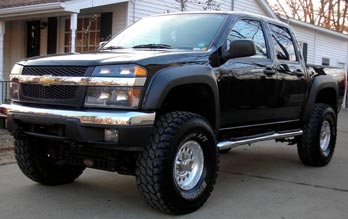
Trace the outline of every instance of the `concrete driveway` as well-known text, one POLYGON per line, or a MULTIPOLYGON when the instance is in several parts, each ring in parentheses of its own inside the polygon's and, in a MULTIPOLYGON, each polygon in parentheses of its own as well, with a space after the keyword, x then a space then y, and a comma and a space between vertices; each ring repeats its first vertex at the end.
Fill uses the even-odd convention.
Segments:
MULTIPOLYGON (((348 111, 343 111, 339 117, 339 129, 337 148, 333 160, 327 167, 319 168, 303 167, 298 158, 296 147, 270 141, 237 148, 221 157, 221 166, 217 183, 214 192, 206 204, 199 211, 177 218, 225 218, 290 219, 310 218, 317 219, 348 219, 348 111)), ((136 219, 173 218, 173 216, 165 215, 147 206, 137 191, 134 177, 117 175, 119 174, 88 169, 74 184, 55 187, 47 187, 39 185, 31 181, 21 174, 16 164, 0 166, 0 218, 6 219, 13 218, 37 219, 88 218, 132 218, 136 219)))

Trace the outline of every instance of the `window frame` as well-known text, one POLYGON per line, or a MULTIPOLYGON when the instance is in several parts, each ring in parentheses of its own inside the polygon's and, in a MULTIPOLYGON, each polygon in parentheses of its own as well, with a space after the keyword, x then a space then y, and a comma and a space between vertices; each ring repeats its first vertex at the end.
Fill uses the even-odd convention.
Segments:
POLYGON ((269 43, 272 45, 273 49, 273 59, 277 60, 278 62, 292 64, 300 64, 303 59, 303 57, 299 55, 299 47, 298 43, 295 39, 293 32, 287 27, 278 23, 268 22, 267 21, 267 25, 269 36, 269 43), (277 56, 274 43, 272 37, 272 32, 271 25, 273 25, 273 26, 287 30, 291 38, 291 41, 293 45, 296 58, 296 60, 295 61, 291 60, 278 59, 277 56))
POLYGON ((330 64, 331 61, 329 57, 322 57, 322 61, 321 65, 324 66, 330 67, 331 65, 330 66, 331 62, 330 64), (324 63, 324 61, 328 61, 328 63, 324 63))
POLYGON ((244 17, 239 17, 231 22, 228 26, 226 34, 224 39, 224 43, 225 47, 229 36, 229 35, 233 29, 236 24, 240 21, 245 21, 245 20, 257 22, 260 24, 261 30, 265 41, 265 45, 267 56, 268 57, 256 57, 252 56, 248 57, 243 57, 240 59, 248 59, 258 61, 267 60, 271 60, 272 58, 271 50, 270 48, 268 36, 264 22, 264 21, 261 20, 253 17, 246 17, 242 16, 244 17))

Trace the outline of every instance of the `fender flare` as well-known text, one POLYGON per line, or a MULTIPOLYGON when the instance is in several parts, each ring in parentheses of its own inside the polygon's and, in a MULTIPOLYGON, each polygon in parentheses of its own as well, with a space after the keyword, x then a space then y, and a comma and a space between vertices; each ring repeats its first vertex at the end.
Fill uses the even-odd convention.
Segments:
POLYGON ((215 126, 215 129, 218 129, 220 124, 220 119, 219 115, 220 111, 219 95, 217 82, 216 77, 211 67, 204 65, 195 65, 176 66, 163 69, 153 75, 144 93, 144 97, 142 103, 142 109, 147 110, 155 110, 160 109, 166 97, 172 89, 178 86, 192 84, 203 84, 208 86, 211 90, 214 97, 215 111, 215 124, 211 124, 215 126))
POLYGON ((315 103, 317 97, 320 91, 327 88, 333 88, 335 91, 336 96, 336 100, 335 100, 337 103, 338 91, 338 86, 337 81, 335 77, 331 75, 321 75, 319 76, 318 76, 313 79, 310 91, 305 108, 303 116, 303 120, 304 122, 308 122, 310 118, 311 113, 313 110, 315 103))

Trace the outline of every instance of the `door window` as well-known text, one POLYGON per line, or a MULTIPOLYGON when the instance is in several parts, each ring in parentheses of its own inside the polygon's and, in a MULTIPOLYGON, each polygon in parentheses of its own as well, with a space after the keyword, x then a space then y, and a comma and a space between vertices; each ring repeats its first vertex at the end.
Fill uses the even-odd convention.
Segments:
POLYGON ((259 21, 249 20, 240 20, 235 23, 235 24, 228 36, 227 41, 227 48, 229 48, 230 42, 234 40, 241 39, 247 39, 252 40, 255 42, 256 48, 256 55, 251 57, 256 58, 266 58, 268 57, 268 53, 265 39, 261 24, 259 21))
POLYGON ((273 43, 277 58, 280 60, 295 61, 297 61, 297 59, 295 51, 295 46, 292 39, 291 35, 288 30, 287 28, 278 26, 276 25, 271 24, 269 25, 271 30, 272 38, 273 43))

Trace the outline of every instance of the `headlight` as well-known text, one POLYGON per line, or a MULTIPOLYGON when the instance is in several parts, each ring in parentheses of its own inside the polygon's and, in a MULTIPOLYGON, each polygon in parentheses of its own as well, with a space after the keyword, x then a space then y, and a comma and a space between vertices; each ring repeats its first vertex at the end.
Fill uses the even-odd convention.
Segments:
POLYGON ((131 108, 138 108, 140 96, 142 89, 141 87, 88 87, 86 96, 85 101, 85 107, 105 107, 112 108, 110 107, 131 108))
POLYGON ((23 66, 21 65, 15 64, 12 69, 11 71, 11 75, 21 75, 22 74, 23 66))
POLYGON ((147 73, 146 69, 143 67, 136 65, 111 65, 109 66, 97 66, 94 70, 92 74, 92 76, 112 77, 146 77, 147 73))

